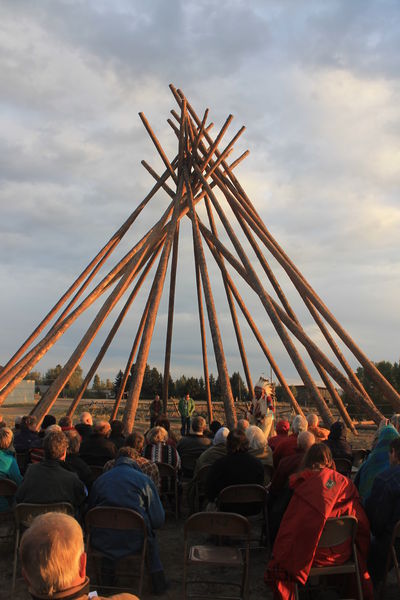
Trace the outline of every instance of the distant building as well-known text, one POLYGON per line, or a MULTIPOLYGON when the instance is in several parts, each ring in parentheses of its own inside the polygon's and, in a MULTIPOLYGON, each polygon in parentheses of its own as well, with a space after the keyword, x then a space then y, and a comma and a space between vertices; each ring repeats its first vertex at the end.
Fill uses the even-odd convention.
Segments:
POLYGON ((22 380, 10 393, 7 397, 6 402, 8 405, 9 403, 16 404, 30 404, 34 403, 35 399, 35 380, 22 380))
MULTIPOLYGON (((305 385, 295 385, 291 387, 296 389, 296 399, 299 405, 306 407, 310 405, 314 405, 313 401, 308 390, 305 385)), ((322 397, 328 405, 332 405, 333 401, 330 393, 325 386, 317 386, 317 388, 320 393, 322 397)))

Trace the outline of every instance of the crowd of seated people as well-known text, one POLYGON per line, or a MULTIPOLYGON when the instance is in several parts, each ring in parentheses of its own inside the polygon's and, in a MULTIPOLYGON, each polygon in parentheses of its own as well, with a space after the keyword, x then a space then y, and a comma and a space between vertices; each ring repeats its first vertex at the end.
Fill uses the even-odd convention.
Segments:
MULTIPOLYGON (((47 415, 38 434, 34 417, 23 417, 15 434, 3 424, 0 428, 0 476, 17 482, 16 502, 68 502, 74 506, 76 518, 81 519, 86 511, 92 507, 109 505, 134 509, 145 518, 149 539, 149 568, 154 593, 163 593, 168 587, 157 542, 156 530, 163 525, 165 516, 160 494, 162 490, 157 463, 163 462, 175 468, 183 482, 188 506, 193 506, 193 484, 200 470, 208 466, 205 484, 209 510, 215 510, 219 492, 230 485, 247 484, 265 485, 265 465, 275 468, 268 488, 268 508, 273 549, 266 571, 266 580, 273 589, 277 599, 288 600, 294 598, 294 585, 306 582, 312 564, 323 565, 330 561, 345 562, 349 556, 349 546, 318 550, 318 540, 327 518, 334 516, 355 515, 359 521, 357 543, 365 598, 372 598, 371 574, 373 584, 378 587, 384 574, 392 531, 400 516, 400 437, 396 426, 400 420, 386 421, 379 427, 373 448, 359 469, 355 481, 337 472, 334 458, 352 458, 352 448, 346 438, 346 426, 338 420, 325 431, 311 414, 308 419, 298 415, 293 418, 290 435, 288 421, 281 420, 268 440, 260 428, 243 419, 231 431, 218 421, 205 436, 207 422, 201 417, 193 417, 191 434, 177 442, 166 415, 157 418, 164 426, 157 425, 144 434, 135 430, 125 438, 121 422, 93 421, 89 413, 83 413, 75 426, 70 418, 60 419, 57 426, 54 417, 47 415), (20 471, 15 456, 16 448, 34 458, 23 475, 20 471), (103 473, 96 477, 90 467, 102 467, 103 473), (183 475, 182 464, 191 466, 183 475)), ((93 545, 106 551, 110 563, 139 548, 139 541, 123 533, 110 535, 94 534, 93 545)), ((9 503, 3 497, 0 501, 0 511, 8 509, 9 503)))

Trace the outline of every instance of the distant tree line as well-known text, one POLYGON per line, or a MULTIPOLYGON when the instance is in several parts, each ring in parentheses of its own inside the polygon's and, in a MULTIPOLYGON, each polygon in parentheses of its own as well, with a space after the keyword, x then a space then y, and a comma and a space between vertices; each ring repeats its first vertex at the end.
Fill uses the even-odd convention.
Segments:
MULTIPOLYGON (((363 367, 359 367, 356 371, 356 375, 378 409, 386 416, 393 414, 393 409, 390 403, 383 397, 382 393, 364 369, 363 367)), ((374 363, 377 368, 392 386, 400 393, 400 362, 396 363, 397 362, 392 363, 388 361, 381 361, 374 363)), ((346 393, 343 394, 343 399, 351 416, 359 416, 359 411, 355 405, 353 399, 346 393)))
MULTIPOLYGON (((169 397, 180 397, 189 393, 194 400, 206 399, 206 391, 204 378, 189 377, 183 375, 174 380, 170 375, 168 389, 169 397)), ((124 372, 120 370, 113 381, 109 379, 103 380, 96 373, 90 386, 84 393, 84 398, 100 398, 115 397, 120 388, 124 372)), ((140 397, 144 399, 152 398, 157 394, 162 395, 163 383, 163 376, 156 367, 146 365, 140 397)), ((32 371, 26 375, 25 379, 35 380, 35 389, 38 393, 42 386, 50 386, 60 373, 63 368, 60 364, 55 367, 49 369, 43 374, 38 371, 32 371)), ((233 396, 239 400, 248 400, 248 391, 239 372, 234 372, 230 378, 233 396)), ((71 377, 63 392, 65 396, 74 396, 82 385, 84 377, 82 368, 78 365, 71 377)), ((222 396, 219 379, 210 374, 209 379, 211 396, 213 400, 222 400, 222 396)), ((128 393, 131 385, 133 366, 124 392, 128 393)))

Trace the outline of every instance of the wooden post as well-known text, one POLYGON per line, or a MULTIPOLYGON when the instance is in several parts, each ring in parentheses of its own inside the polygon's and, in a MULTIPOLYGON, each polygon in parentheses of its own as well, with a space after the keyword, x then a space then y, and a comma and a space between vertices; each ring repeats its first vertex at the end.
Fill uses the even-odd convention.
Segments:
POLYGON ((204 315, 202 298, 201 283, 200 269, 196 253, 195 244, 194 247, 195 269, 196 279, 196 285, 198 306, 201 340, 202 349, 203 367, 206 394, 208 418, 209 424, 213 421, 213 412, 209 376, 208 365, 207 350, 206 337, 204 315))
POLYGON ((229 377, 226 364, 218 322, 205 260, 204 252, 202 247, 200 234, 197 221, 197 216, 194 210, 193 198, 190 185, 188 173, 185 170, 185 179, 188 195, 189 211, 189 215, 192 221, 192 229, 197 258, 201 274, 210 327, 219 377, 221 384, 227 424, 230 429, 236 426, 237 421, 229 377))
POLYGON ((169 304, 168 311, 168 318, 164 367, 163 390, 163 410, 164 414, 167 414, 170 365, 171 351, 172 335, 174 311, 175 292, 176 284, 176 276, 178 255, 179 233, 179 221, 177 224, 173 245, 170 279, 169 304))

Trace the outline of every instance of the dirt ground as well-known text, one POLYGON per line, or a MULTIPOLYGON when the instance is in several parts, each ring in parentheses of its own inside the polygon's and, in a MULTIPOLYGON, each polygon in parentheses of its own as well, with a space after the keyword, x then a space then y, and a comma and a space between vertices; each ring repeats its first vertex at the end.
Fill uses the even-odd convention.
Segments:
MULTIPOLYGON (((166 575, 170 583, 170 588, 162 597, 168 600, 174 600, 182 595, 183 551, 183 527, 188 514, 187 504, 183 495, 181 517, 177 520, 168 512, 165 524, 157 533, 160 548, 160 552, 166 575)), ((257 547, 251 550, 250 557, 249 598, 253 600, 272 600, 272 594, 263 582, 263 574, 269 555, 269 549, 257 547)), ((14 540, 12 536, 7 539, 0 539, 0 599, 11 599, 11 584, 14 540)), ((16 415, 28 413, 27 407, 2 407, 3 419, 11 426, 16 415)), ((369 447, 373 432, 366 430, 350 440, 355 448, 369 447)), ((147 413, 148 403, 141 403, 136 427, 143 431, 148 428, 147 413)), ((107 414, 111 404, 107 401, 86 407, 81 410, 90 409, 98 417, 107 414)), ((26 600, 30 597, 23 579, 19 576, 17 580, 17 586, 15 600, 26 600)), ((391 573, 385 599, 390 600, 400 597, 393 573, 391 573)), ((70 401, 60 401, 52 412, 58 417, 65 413, 70 401)), ((169 412, 173 430, 179 435, 179 421, 173 406, 169 412)), ((147 600, 155 597, 150 590, 149 581, 146 581, 142 596, 143 600, 147 600)), ((311 597, 327 600, 341 597, 337 595, 330 595, 326 590, 311 597)), ((215 589, 212 585, 206 594, 210 598, 215 596, 215 589)), ((134 593, 135 589, 125 590, 134 593)))

